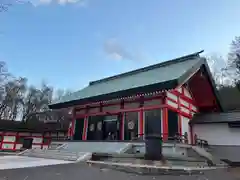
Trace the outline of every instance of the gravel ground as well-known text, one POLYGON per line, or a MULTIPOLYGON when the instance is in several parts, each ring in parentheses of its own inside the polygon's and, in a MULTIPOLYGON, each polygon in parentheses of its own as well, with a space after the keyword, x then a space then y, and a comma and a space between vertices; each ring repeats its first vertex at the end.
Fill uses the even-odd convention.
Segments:
POLYGON ((149 176, 151 175, 144 176, 128 173, 107 169, 102 169, 95 167, 91 167, 83 163, 84 164, 69 164, 48 166, 42 167, 29 168, 6 170, 0 170, 0 180, 95 180, 93 179, 100 180, 142 180, 158 179, 161 180, 235 180, 240 178, 240 169, 230 169, 232 170, 222 169, 208 171, 203 174, 199 175, 184 175, 178 176, 174 175, 149 176))

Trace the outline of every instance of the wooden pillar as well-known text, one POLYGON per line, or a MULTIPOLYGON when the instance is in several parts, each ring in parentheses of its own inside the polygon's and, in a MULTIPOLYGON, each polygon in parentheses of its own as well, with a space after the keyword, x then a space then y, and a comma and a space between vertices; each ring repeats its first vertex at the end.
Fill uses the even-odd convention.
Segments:
MULTIPOLYGON (((120 128, 120 140, 124 140, 124 134, 125 128, 124 130, 125 126, 125 113, 121 113, 121 118, 120 122, 121 120, 120 125, 121 125, 120 128)), ((124 100, 121 100, 120 105, 120 109, 124 109, 124 100)))
POLYGON ((87 136, 88 124, 88 117, 87 115, 84 119, 84 124, 83 129, 82 140, 87 140, 87 136))
POLYGON ((125 113, 121 113, 121 124, 120 122, 121 126, 120 131, 121 133, 120 140, 124 140, 124 133, 125 129, 124 131, 125 125, 125 113))
POLYGON ((184 135, 182 133, 182 117, 179 113, 178 116, 178 132, 180 136, 184 135))
MULTIPOLYGON (((165 106, 162 110, 162 117, 163 133, 162 131, 163 135, 163 141, 167 141, 168 139, 168 108, 166 107, 165 106)), ((166 91, 163 99, 164 105, 167 105, 167 96, 166 91)))
POLYGON ((163 141, 167 141, 168 139, 168 108, 163 108, 162 111, 163 115, 162 116, 163 119, 162 120, 163 124, 162 122, 163 128, 163 141))
POLYGON ((4 138, 4 131, 3 133, 2 131, 1 136, 0 149, 2 149, 2 146, 4 138))
POLYGON ((76 112, 75 108, 73 108, 72 113, 72 122, 71 120, 72 125, 70 131, 70 139, 74 139, 73 138, 75 132, 75 128, 76 124, 75 126, 76 116, 76 112))
POLYGON ((193 133, 193 128, 191 123, 189 126, 190 132, 190 136, 189 134, 190 138, 190 142, 189 143, 193 145, 196 144, 195 139, 193 133))
POLYGON ((143 110, 142 108, 139 113, 139 132, 138 133, 140 138, 142 139, 144 134, 144 126, 143 128, 144 123, 143 110))
MULTIPOLYGON (((87 140, 87 136, 88 126, 88 115, 86 115, 84 118, 84 123, 82 136, 82 140, 87 140)), ((90 107, 86 107, 86 109, 85 114, 88 114, 89 108, 90 107)), ((102 108, 101 106, 100 108, 102 108)))
POLYGON ((18 132, 16 132, 15 137, 14 145, 13 149, 15 152, 16 148, 16 147, 19 136, 18 132))
POLYGON ((142 96, 141 95, 140 100, 139 108, 141 108, 139 112, 138 126, 139 128, 138 134, 140 135, 138 135, 140 139, 143 139, 144 135, 144 110, 142 109, 144 106, 144 97, 142 96))

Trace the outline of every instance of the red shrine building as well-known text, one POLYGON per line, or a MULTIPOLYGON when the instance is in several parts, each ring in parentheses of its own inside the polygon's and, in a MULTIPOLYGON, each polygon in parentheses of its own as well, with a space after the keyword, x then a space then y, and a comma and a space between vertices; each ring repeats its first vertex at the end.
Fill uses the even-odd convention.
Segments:
POLYGON ((48 106, 52 109, 71 108, 73 118, 69 128, 69 136, 74 140, 90 140, 97 141, 107 140, 110 133, 114 134, 114 140, 132 140, 138 138, 143 138, 149 134, 161 135, 164 141, 176 135, 187 135, 189 142, 193 142, 193 135, 190 121, 196 113, 202 113, 221 112, 222 108, 209 67, 205 58, 200 56, 200 52, 193 54, 128 72, 99 80, 90 82, 88 86, 63 98, 62 100, 48 106))

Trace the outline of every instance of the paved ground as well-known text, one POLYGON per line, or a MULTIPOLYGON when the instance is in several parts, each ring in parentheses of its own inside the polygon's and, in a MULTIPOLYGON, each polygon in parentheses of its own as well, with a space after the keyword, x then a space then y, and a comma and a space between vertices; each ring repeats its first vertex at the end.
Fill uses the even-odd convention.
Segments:
POLYGON ((62 164, 73 163, 70 161, 56 160, 52 159, 36 158, 32 157, 20 156, 15 156, 9 155, 7 156, 1 156, 0 159, 0 169, 4 170, 9 169, 23 168, 30 167, 34 167, 50 165, 62 164))
POLYGON ((90 167, 87 165, 82 163, 80 164, 69 164, 48 166, 42 167, 28 168, 18 169, 4 170, 0 170, 0 180, 95 180, 93 179, 100 180, 150 180, 154 179, 165 180, 234 180, 240 178, 239 174, 239 169, 234 169, 236 170, 230 172, 225 169, 220 169, 212 171, 206 172, 205 174, 188 176, 189 175, 175 176, 164 175, 162 176, 144 176, 133 174, 106 169, 102 169, 94 167, 90 167))

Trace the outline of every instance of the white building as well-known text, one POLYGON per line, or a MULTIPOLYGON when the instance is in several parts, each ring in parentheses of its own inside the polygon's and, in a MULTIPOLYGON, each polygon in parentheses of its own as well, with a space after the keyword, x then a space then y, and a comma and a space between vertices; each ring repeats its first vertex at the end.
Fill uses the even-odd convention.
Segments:
POLYGON ((240 154, 239 156, 240 148, 240 111, 235 111, 233 112, 212 113, 210 114, 201 114, 195 115, 190 124, 192 126, 193 134, 195 135, 196 134, 199 139, 202 139, 207 141, 210 147, 209 147, 211 152, 222 159, 228 159, 232 161, 236 161, 240 162, 240 154))

